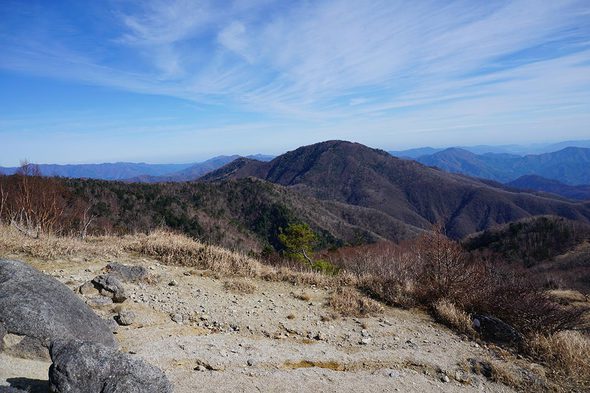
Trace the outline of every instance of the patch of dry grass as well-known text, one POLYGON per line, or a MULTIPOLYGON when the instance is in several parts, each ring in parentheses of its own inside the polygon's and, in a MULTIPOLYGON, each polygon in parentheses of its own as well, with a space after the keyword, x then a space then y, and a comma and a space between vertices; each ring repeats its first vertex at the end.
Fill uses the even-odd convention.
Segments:
POLYGON ((458 332, 465 334, 470 337, 476 337, 477 333, 473 328, 471 319, 467 313, 457 307, 453 303, 448 300, 443 298, 434 303, 432 307, 433 314, 438 321, 452 328, 458 332))
POLYGON ((47 235, 37 239, 26 236, 9 226, 0 224, 0 254, 6 257, 21 258, 25 257, 49 261, 60 258, 77 257, 110 259, 130 255, 153 258, 165 264, 190 267, 209 271, 217 277, 225 277, 234 276, 256 278, 271 281, 283 281, 298 285, 331 287, 341 285, 355 285, 355 276, 345 273, 330 276, 306 269, 302 266, 299 270, 283 266, 277 267, 266 265, 251 257, 216 246, 207 245, 183 235, 168 231, 160 230, 147 234, 116 236, 90 236, 83 240, 73 237, 47 235))
POLYGON ((491 381, 499 383, 516 388, 521 388, 523 384, 523 380, 507 362, 489 359, 485 360, 473 359, 474 358, 466 360, 468 361, 463 364, 464 371, 473 373, 484 376, 491 381))
POLYGON ((344 316, 351 316, 360 317, 377 314, 378 314, 384 311, 382 305, 375 301, 362 295, 356 289, 349 287, 338 287, 331 296, 328 301, 328 305, 341 315, 344 316))
POLYGON ((565 383, 572 384, 566 388, 573 389, 580 389, 580 391, 590 391, 590 338, 580 332, 574 331, 563 331, 548 336, 538 335, 528 340, 528 350, 535 358, 542 359, 556 376, 565 383))
POLYGON ((224 288, 229 291, 240 294, 252 294, 256 292, 258 288, 255 284, 249 281, 243 280, 233 280, 224 282, 224 288))
POLYGON ((293 297, 296 299, 307 302, 311 300, 311 296, 309 293, 305 292, 300 292, 302 293, 293 293, 293 297))
POLYGON ((49 235, 43 235, 38 239, 26 236, 21 233, 13 227, 6 225, 0 225, 0 253, 5 256, 16 255, 24 255, 28 257, 46 260, 50 260, 58 258, 74 256, 97 257, 101 256, 110 257, 119 257, 124 251, 120 238, 108 236, 92 237, 87 237, 85 241, 75 237, 60 237, 49 235))

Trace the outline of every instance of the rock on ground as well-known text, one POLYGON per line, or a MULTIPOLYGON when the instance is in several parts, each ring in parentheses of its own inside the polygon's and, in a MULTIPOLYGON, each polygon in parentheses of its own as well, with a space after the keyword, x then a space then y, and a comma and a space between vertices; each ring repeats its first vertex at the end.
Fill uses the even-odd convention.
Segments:
POLYGON ((107 265, 106 268, 110 275, 112 275, 124 282, 138 283, 147 279, 149 275, 148 269, 142 266, 133 266, 112 262, 107 265))
POLYGON ((76 341, 55 341, 51 348, 51 357, 53 362, 48 373, 51 392, 62 393, 168 393, 173 391, 171 384, 161 370, 140 360, 99 344, 76 341))
POLYGON ((66 286, 55 279, 40 272, 20 261, 0 260, 0 351, 10 353, 16 356, 47 358, 49 345, 56 339, 76 339, 94 342, 113 347, 117 344, 111 330, 102 319, 98 316, 66 286))
POLYGON ((515 329, 501 320, 492 316, 478 314, 474 314, 472 317, 474 327, 484 339, 492 342, 510 344, 515 344, 517 345, 521 343, 523 339, 522 335, 515 329))

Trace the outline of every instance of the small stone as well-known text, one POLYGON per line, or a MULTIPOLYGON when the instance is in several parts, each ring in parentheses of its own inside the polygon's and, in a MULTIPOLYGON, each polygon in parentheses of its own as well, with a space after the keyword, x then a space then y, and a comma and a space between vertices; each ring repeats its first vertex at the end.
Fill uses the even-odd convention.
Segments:
POLYGON ((179 283, 175 280, 171 280, 173 281, 170 281, 168 285, 171 286, 177 286, 178 284, 179 283))
POLYGON ((181 323, 183 322, 183 318, 181 314, 175 313, 171 315, 171 320, 177 323, 181 323))
POLYGON ((361 332, 361 336, 364 337, 368 337, 370 336, 369 332, 365 329, 364 328, 361 332))
POLYGON ((247 365, 252 367, 253 366, 255 365, 255 361, 252 359, 248 359, 247 361, 247 365))
POLYGON ((450 381, 449 377, 445 374, 443 374, 440 379, 442 379, 440 380, 444 383, 448 383, 450 381))
POLYGON ((365 337, 360 340, 360 344, 365 345, 366 345, 370 344, 372 340, 371 339, 370 337, 365 337))
POLYGON ((199 365, 195 367, 195 370, 198 371, 203 372, 207 370, 206 367, 203 366, 203 365, 199 365))

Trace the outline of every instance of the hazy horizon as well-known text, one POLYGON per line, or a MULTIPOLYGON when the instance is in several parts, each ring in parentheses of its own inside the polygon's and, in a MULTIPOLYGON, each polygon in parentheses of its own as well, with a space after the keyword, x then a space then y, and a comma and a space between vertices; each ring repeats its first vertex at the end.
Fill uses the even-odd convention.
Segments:
POLYGON ((521 144, 590 138, 590 3, 583 1, 540 2, 529 0, 487 2, 455 1, 447 2, 353 1, 284 2, 269 0, 215 2, 182 0, 80 2, 63 0, 53 2, 4 0, 0 5, 0 134, 3 149, 0 166, 15 166, 22 159, 43 163, 136 162, 194 162, 222 154, 278 154, 299 146, 332 139, 350 140, 391 151, 426 146, 436 147, 521 144))
MULTIPOLYGON (((245 157, 258 155, 267 156, 277 156, 306 145, 298 145, 276 153, 260 152, 256 152, 240 154, 228 152, 192 159, 190 157, 183 160, 176 157, 167 161, 145 160, 135 160, 137 161, 123 159, 114 161, 92 161, 70 162, 66 161, 48 162, 37 161, 29 157, 25 157, 12 164, 8 165, 0 163, 0 167, 18 167, 25 161, 32 164, 47 165, 88 165, 128 163, 156 165, 191 164, 204 162, 208 160, 224 156, 230 156, 237 155, 245 157)), ((391 148, 386 148, 379 146, 369 146, 367 147, 389 151, 407 151, 417 149, 430 148, 443 150, 449 148, 465 148, 463 149, 490 147, 499 149, 513 147, 525 150, 545 147, 572 142, 572 146, 584 142, 584 146, 590 144, 590 140, 579 140, 575 141, 563 140, 555 140, 544 142, 535 142, 528 144, 500 144, 496 145, 490 144, 468 145, 424 146, 415 146, 401 149, 391 148)), ((529 152, 528 154, 542 154, 538 152, 529 152)), ((355 143, 361 142, 349 141, 355 143)), ((561 147, 558 150, 565 148, 561 147)), ((519 153, 513 153, 518 155, 519 153)))

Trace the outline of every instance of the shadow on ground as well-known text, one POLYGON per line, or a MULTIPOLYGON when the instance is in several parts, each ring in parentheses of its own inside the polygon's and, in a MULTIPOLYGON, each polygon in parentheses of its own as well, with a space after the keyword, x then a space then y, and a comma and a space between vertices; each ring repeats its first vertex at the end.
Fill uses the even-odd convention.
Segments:
POLYGON ((7 381, 10 385, 9 387, 4 386, 0 386, 0 393, 12 393, 18 391, 14 389, 19 389, 26 392, 33 393, 45 393, 49 392, 49 384, 47 380, 41 380, 25 378, 8 378, 7 381))

